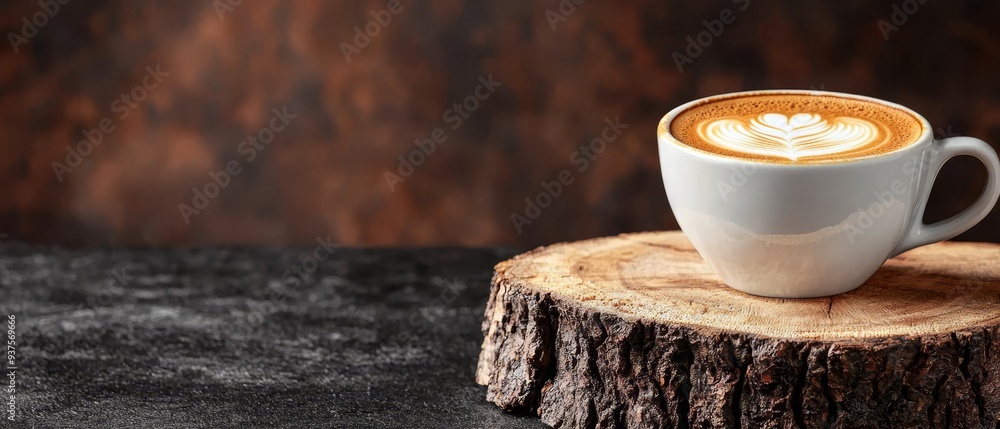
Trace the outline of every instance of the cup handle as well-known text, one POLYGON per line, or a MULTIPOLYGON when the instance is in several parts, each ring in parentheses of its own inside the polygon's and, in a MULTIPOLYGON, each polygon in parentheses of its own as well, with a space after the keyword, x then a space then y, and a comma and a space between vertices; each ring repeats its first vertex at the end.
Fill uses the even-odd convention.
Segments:
POLYGON ((998 178, 1000 171, 1000 161, 995 151, 984 141, 970 137, 954 137, 932 141, 931 158, 915 208, 915 212, 904 234, 890 256, 893 257, 914 248, 952 238, 964 232, 982 220, 992 210, 1000 195, 1000 186, 998 178), (986 167, 988 174, 986 186, 976 202, 962 212, 948 219, 928 225, 923 223, 923 218, 930 193, 940 169, 949 159, 961 155, 969 155, 978 158, 986 167))

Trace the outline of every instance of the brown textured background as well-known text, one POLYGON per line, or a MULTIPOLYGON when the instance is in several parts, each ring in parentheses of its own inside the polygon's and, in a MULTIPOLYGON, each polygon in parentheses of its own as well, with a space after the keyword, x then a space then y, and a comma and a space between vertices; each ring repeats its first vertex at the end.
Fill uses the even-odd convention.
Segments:
MULTIPOLYGON (((71 0, 16 53, 9 43, 0 48, 0 117, 3 140, 0 155, 0 231, 12 239, 42 243, 155 245, 307 244, 324 235, 347 245, 496 244, 526 246, 631 231, 676 228, 660 180, 654 133, 659 116, 684 101, 721 92, 767 88, 821 88, 880 97, 913 107, 946 133, 970 135, 1000 144, 1000 3, 928 0, 885 42, 876 22, 891 17, 896 1, 755 1, 681 74, 670 57, 724 8, 739 8, 734 2, 634 1, 587 1, 552 30, 544 14, 559 2, 402 0, 403 10, 348 64, 340 50, 386 1, 245 1, 220 18, 210 0, 165 1, 71 0), (562 169, 574 170, 576 181, 520 235, 509 218, 562 169), (436 127, 446 128, 449 140, 392 193, 382 176, 436 127), (186 226, 177 205, 192 200, 192 191, 232 159, 240 161, 244 171, 186 226), (111 117, 118 127, 60 184, 51 166, 104 117, 111 117), (238 144, 269 121, 271 108, 285 106, 298 116, 252 163, 236 152, 238 144), (576 173, 570 153, 600 133, 605 118, 617 116, 630 127, 585 172, 576 173), (474 92, 479 76, 491 75, 504 84, 454 132, 441 118, 446 109, 474 92), (147 65, 157 65, 170 74, 126 119, 118 120, 110 103, 141 81, 147 65)), ((929 209, 929 220, 940 219, 968 205, 980 191, 985 174, 975 161, 962 159, 946 167, 929 209)), ((0 4, 0 26, 6 34, 20 31, 21 18, 41 10, 35 0, 0 4)), ((1000 241, 1000 209, 959 239, 1000 241)))

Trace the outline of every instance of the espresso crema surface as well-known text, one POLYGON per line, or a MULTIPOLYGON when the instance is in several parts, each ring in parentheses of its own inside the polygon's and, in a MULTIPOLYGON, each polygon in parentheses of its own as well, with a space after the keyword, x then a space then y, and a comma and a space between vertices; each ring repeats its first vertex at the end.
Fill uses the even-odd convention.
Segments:
POLYGON ((681 143, 703 151, 749 160, 783 163, 797 163, 845 161, 892 152, 917 142, 924 130, 923 122, 909 112, 891 106, 869 101, 830 95, 772 94, 739 95, 713 100, 695 105, 677 115, 671 123, 669 132, 681 143))

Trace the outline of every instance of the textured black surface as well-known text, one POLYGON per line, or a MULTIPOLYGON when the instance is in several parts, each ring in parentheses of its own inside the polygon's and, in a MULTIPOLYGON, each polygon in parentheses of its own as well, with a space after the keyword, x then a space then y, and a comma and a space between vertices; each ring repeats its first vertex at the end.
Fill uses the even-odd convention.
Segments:
MULTIPOLYGON (((480 249, 339 249, 302 280, 282 275, 312 253, 312 249, 161 250, 68 250, 10 245, 0 249, 0 313, 17 315, 18 366, 17 423, 11 425, 5 413, 0 427, 377 427, 493 427, 544 428, 536 419, 508 415, 484 400, 485 389, 473 381, 481 340, 480 326, 493 264, 512 255, 505 251, 480 249)), ((7 402, 6 387, 0 396, 7 402)))

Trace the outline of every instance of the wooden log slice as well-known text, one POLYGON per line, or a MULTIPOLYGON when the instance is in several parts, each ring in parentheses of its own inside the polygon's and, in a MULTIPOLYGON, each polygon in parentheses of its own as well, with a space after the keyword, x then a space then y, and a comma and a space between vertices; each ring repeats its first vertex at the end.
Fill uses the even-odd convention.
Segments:
POLYGON ((1000 247, 991 244, 943 243, 919 248, 891 260, 861 288, 835 297, 797 300, 756 297, 725 287, 679 231, 623 235, 544 247, 497 264, 483 327, 485 337, 477 371, 477 382, 487 386, 487 399, 505 410, 536 413, 552 427, 702 428, 707 427, 909 428, 932 427, 1000 428, 1000 247))

